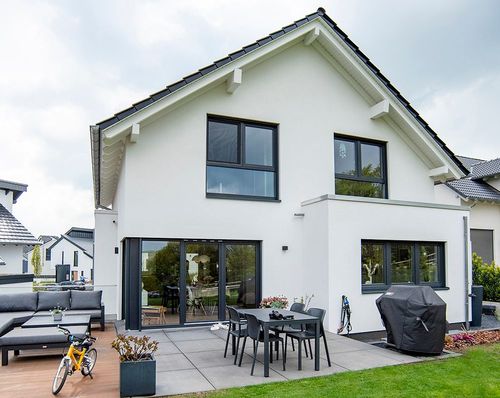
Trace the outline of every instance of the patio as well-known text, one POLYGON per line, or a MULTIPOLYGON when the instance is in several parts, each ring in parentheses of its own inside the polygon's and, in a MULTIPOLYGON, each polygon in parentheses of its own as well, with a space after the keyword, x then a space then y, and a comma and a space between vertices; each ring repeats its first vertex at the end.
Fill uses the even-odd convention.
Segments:
MULTIPOLYGON (((321 371, 314 371, 314 361, 303 357, 303 371, 297 371, 297 354, 288 347, 287 370, 283 372, 281 359, 270 364, 270 378, 263 377, 263 350, 259 350, 254 376, 250 376, 251 359, 250 351, 247 347, 241 368, 233 365, 233 357, 229 351, 226 359, 223 355, 227 330, 210 331, 208 327, 193 327, 181 329, 158 329, 139 332, 128 332, 127 334, 146 334, 160 342, 159 350, 156 354, 157 366, 157 396, 191 393, 241 386, 327 375, 350 370, 357 370, 415 362, 422 360, 331 333, 326 333, 333 367, 328 367, 322 346, 321 371)), ((52 351, 53 355, 48 355, 47 350, 37 357, 37 352, 21 352, 19 357, 9 356, 9 366, 0 368, 0 390, 11 396, 21 395, 25 397, 51 397, 51 384, 61 353, 61 349, 52 351)), ((94 379, 84 378, 79 374, 69 377, 63 389, 58 396, 63 397, 119 397, 119 366, 117 353, 109 346, 116 334, 113 324, 107 324, 105 332, 93 331, 98 340, 95 346, 98 351, 98 359, 94 372, 94 379)), ((119 332, 124 333, 119 322, 117 326, 119 332)))

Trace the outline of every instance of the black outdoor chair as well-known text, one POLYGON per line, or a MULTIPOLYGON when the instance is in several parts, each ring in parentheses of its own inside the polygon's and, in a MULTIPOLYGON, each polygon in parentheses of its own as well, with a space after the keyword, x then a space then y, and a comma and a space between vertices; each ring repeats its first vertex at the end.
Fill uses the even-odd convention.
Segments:
MULTIPOLYGON (((285 343, 285 358, 286 354, 287 340, 289 336, 292 340, 296 339, 298 342, 298 370, 302 370, 302 363, 301 346, 302 342, 308 342, 309 348, 310 358, 313 359, 313 354, 311 346, 311 340, 315 339, 315 328, 314 324, 306 324, 305 330, 297 331, 292 331, 286 332, 285 343)), ((320 335, 319 337, 323 339, 327 358, 329 367, 331 367, 331 362, 327 343, 323 325, 323 322, 326 312, 325 310, 316 308, 312 308, 307 311, 307 314, 316 317, 320 319, 320 335)))
POLYGON ((235 353, 234 364, 236 364, 238 355, 239 344, 242 337, 246 337, 247 333, 247 329, 246 320, 241 318, 235 308, 228 306, 227 305, 227 309, 229 314, 229 327, 226 342, 224 356, 225 357, 227 356, 227 352, 230 336, 237 338, 237 343, 236 347, 234 351, 235 353))
MULTIPOLYGON (((276 327, 272 327, 271 329, 278 337, 282 333, 299 331, 303 330, 303 325, 292 324, 294 325, 288 325, 276 327)), ((290 311, 295 312, 304 313, 305 308, 305 304, 295 302, 290 306, 290 311)), ((304 340, 304 345, 306 356, 308 356, 307 347, 304 340)), ((295 351, 294 341, 292 339, 292 350, 295 351)), ((275 350, 278 351, 278 344, 276 344, 275 350)))
MULTIPOLYGON (((247 334, 244 338, 242 349, 238 366, 241 366, 245 348, 247 337, 251 338, 253 342, 253 361, 251 371, 251 375, 253 375, 258 349, 259 342, 264 342, 264 334, 258 321, 256 317, 250 314, 246 314, 247 324, 247 334)), ((286 353, 283 338, 277 336, 273 334, 269 334, 269 355, 270 361, 272 364, 272 349, 273 343, 277 342, 281 342, 283 355, 283 370, 286 371, 286 353)))

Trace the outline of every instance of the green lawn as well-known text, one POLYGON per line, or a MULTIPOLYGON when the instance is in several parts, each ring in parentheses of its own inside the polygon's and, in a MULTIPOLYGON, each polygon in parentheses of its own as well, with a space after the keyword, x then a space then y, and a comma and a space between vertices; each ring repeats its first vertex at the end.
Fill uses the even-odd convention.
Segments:
POLYGON ((489 398, 500 397, 500 344, 481 346, 469 349, 463 356, 420 363, 386 367, 361 371, 340 373, 330 376, 261 385, 217 391, 193 396, 210 398, 227 397, 284 397, 288 398, 297 397, 346 397, 350 398, 367 397, 445 397, 449 398, 462 397, 485 397, 489 398))

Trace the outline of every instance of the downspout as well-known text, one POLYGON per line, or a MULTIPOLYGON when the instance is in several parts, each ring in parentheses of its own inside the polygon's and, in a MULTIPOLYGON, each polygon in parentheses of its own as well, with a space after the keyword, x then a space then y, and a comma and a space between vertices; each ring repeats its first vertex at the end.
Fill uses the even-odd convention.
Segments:
POLYGON ((469 254, 468 223, 468 217, 463 215, 464 229, 464 256, 465 268, 464 266, 465 274, 465 286, 464 284, 465 292, 465 324, 466 330, 470 330, 469 319, 469 272, 468 274, 469 254))

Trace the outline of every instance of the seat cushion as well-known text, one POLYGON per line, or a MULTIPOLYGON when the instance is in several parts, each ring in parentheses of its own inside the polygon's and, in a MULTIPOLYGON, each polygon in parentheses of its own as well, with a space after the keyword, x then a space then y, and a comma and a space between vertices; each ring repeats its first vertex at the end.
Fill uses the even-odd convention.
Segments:
POLYGON ((34 312, 32 311, 18 311, 16 312, 8 312, 0 313, 0 335, 4 333, 13 325, 20 325, 29 320, 33 316, 34 312))
POLYGON ((60 292, 38 292, 38 302, 37 311, 44 310, 50 310, 57 307, 61 307, 66 309, 70 309, 70 291, 64 291, 60 292))
POLYGON ((0 312, 27 311, 36 311, 37 307, 38 294, 29 292, 30 293, 16 293, 0 294, 0 312))
POLYGON ((1 335, 7 331, 11 326, 13 322, 13 318, 9 316, 5 316, 5 314, 0 313, 0 335, 1 335))
POLYGON ((101 305, 102 291, 85 291, 71 290, 71 310, 90 309, 100 309, 101 305))
MULTIPOLYGON (((99 310, 90 309, 88 310, 66 310, 64 313, 68 315, 90 315, 92 320, 93 319, 97 319, 101 317, 101 311, 99 310)), ((50 311, 38 311, 33 315, 36 316, 44 316, 51 315, 50 311)))
MULTIPOLYGON (((0 337, 0 346, 4 346, 6 345, 10 346, 34 344, 63 343, 68 341, 68 338, 60 331, 55 327, 46 327, 42 328, 16 328, 3 336, 0 337)), ((85 335, 87 328, 84 326, 75 326, 66 328, 74 335, 81 338, 85 335)))

